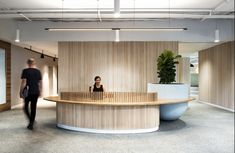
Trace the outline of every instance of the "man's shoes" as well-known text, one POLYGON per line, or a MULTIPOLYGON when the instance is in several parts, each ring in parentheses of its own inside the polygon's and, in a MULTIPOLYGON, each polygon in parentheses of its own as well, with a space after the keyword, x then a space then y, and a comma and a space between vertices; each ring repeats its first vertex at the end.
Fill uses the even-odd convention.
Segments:
POLYGON ((27 127, 27 129, 32 130, 33 130, 33 125, 31 124, 30 123, 27 127))

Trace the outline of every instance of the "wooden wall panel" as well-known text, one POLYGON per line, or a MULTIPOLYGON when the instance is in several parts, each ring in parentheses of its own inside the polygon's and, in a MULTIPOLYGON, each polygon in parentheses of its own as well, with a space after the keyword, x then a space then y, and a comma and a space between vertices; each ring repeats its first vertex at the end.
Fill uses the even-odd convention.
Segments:
POLYGON ((10 110, 11 108, 11 47, 10 43, 5 42, 0 40, 0 48, 4 49, 5 50, 5 54, 6 58, 5 57, 6 65, 5 63, 6 67, 6 102, 5 104, 1 104, 0 107, 0 112, 6 110, 10 110))
POLYGON ((157 70, 156 63, 157 57, 161 54, 164 49, 168 49, 173 50, 177 55, 178 51, 178 42, 118 42, 120 43, 112 42, 59 42, 59 91, 88 91, 88 87, 94 83, 94 77, 97 75, 101 76, 102 80, 102 83, 107 91, 126 92, 147 92, 147 82, 157 82, 157 76, 156 72, 157 70))
POLYGON ((211 103, 215 105, 221 106, 229 109, 234 110, 234 55, 234 41, 232 42, 228 42, 199 52, 199 100, 211 103))

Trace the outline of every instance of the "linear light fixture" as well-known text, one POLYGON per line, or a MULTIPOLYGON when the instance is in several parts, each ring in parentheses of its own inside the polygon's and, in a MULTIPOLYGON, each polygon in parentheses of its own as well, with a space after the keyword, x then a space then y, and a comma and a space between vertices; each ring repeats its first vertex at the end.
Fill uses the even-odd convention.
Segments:
POLYGON ((120 0, 114 0, 114 16, 115 18, 119 18, 120 16, 120 0))
POLYGON ((188 29, 186 28, 122 28, 119 30, 124 31, 184 31, 188 29))
POLYGON ((50 31, 110 31, 114 30, 125 31, 184 31, 189 29, 186 28, 45 28, 45 30, 50 31))
POLYGON ((109 28, 45 28, 45 30, 50 31, 110 31, 113 29, 109 28))

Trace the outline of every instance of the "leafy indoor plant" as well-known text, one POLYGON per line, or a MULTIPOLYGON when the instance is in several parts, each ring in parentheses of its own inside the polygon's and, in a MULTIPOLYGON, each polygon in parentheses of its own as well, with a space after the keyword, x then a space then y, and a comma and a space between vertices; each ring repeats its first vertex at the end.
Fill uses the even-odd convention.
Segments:
MULTIPOLYGON (((175 82, 176 70, 176 64, 179 64, 178 63, 177 59, 181 57, 180 55, 176 55, 170 50, 164 50, 164 52, 158 57, 157 62, 157 66, 158 66, 157 70, 158 76, 160 79, 159 85, 158 83, 148 83, 148 92, 156 92, 157 98, 160 99, 185 99, 189 98, 189 88, 188 84, 179 83, 175 84, 172 83, 175 82)), ((177 119, 181 117, 183 113, 187 110, 188 106, 188 102, 182 101, 175 103, 160 104, 160 119, 163 120, 172 121, 177 119)))
POLYGON ((163 53, 158 57, 157 62, 157 70, 158 76, 160 79, 160 84, 170 84, 174 82, 175 82, 176 70, 176 66, 174 65, 178 64, 177 58, 181 58, 181 55, 175 55, 171 50, 167 50, 165 49, 163 53))

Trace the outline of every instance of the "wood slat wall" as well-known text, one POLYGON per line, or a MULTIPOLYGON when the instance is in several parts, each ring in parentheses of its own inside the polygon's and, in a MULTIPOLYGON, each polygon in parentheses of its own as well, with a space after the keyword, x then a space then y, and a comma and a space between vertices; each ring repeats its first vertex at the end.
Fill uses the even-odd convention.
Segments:
POLYGON ((0 40, 0 48, 4 49, 5 51, 6 61, 5 59, 6 65, 5 63, 6 67, 6 102, 5 104, 1 104, 0 107, 0 112, 6 110, 10 110, 11 108, 11 47, 10 43, 5 42, 0 40))
POLYGON ((199 100, 207 102, 216 105, 224 107, 229 109, 234 110, 234 55, 234 41, 232 42, 228 42, 199 52, 199 100))
POLYGON ((157 82, 157 76, 156 72, 157 70, 156 63, 157 57, 161 54, 164 49, 169 49, 175 51, 176 55, 178 52, 178 42, 118 42, 120 43, 112 42, 59 42, 59 91, 88 91, 89 86, 94 85, 94 77, 97 75, 101 76, 102 80, 102 83, 107 91, 112 92, 112 91, 121 92, 147 92, 147 82, 157 82))

